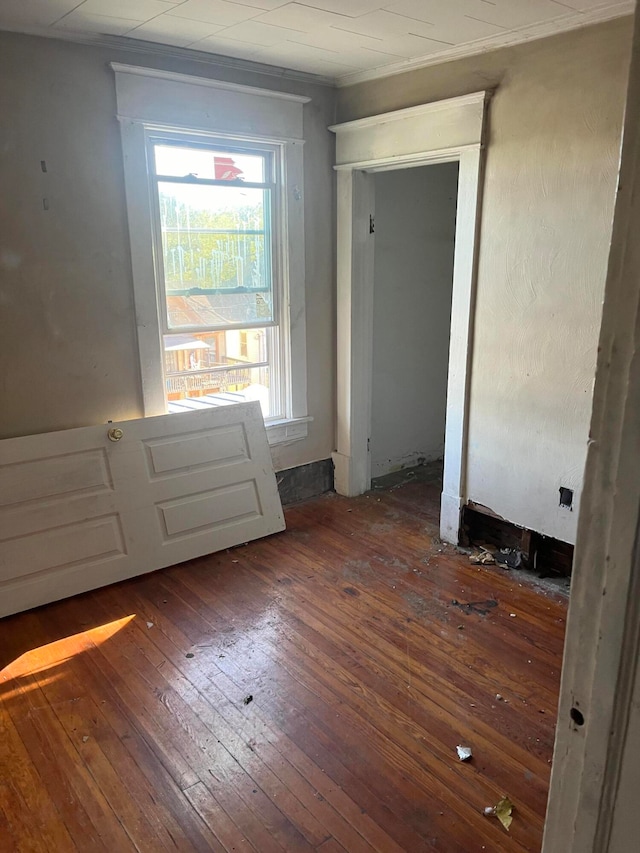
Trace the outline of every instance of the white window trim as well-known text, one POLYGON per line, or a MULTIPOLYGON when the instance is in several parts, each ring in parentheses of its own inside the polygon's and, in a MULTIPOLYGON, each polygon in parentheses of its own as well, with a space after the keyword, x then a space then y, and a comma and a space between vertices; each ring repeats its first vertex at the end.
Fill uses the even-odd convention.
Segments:
POLYGON ((307 407, 303 162, 302 111, 309 98, 185 75, 111 63, 116 75, 116 89, 124 162, 124 169, 142 391, 145 417, 166 414, 160 319, 153 255, 154 237, 152 202, 147 164, 147 133, 160 130, 210 135, 222 140, 277 144, 282 152, 281 271, 280 347, 282 352, 280 378, 284 386, 285 417, 265 423, 270 445, 295 441, 306 437, 309 418, 307 407))

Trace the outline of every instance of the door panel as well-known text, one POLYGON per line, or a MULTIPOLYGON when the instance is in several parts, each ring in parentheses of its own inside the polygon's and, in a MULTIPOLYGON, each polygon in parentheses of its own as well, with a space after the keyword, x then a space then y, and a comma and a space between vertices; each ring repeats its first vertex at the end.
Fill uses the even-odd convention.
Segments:
POLYGON ((247 460, 249 456, 245 431, 240 423, 229 427, 217 427, 205 432, 198 432, 185 436, 184 434, 145 441, 147 453, 150 480, 166 474, 175 474, 198 467, 214 468, 247 460))
POLYGON ((247 403, 227 407, 0 441, 0 616, 12 613, 258 538, 284 529, 284 521, 259 403, 247 403), (119 441, 110 441, 107 432, 115 427, 123 431, 119 441))

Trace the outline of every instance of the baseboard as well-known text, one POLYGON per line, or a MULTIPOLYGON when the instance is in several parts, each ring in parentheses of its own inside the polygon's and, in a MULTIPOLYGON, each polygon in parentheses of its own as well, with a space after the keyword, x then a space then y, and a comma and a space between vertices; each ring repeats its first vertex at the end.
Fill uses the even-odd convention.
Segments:
POLYGON ((477 504, 467 504, 462 511, 462 544, 468 545, 489 544, 501 549, 513 549, 521 552, 522 565, 543 575, 557 575, 569 577, 571 575, 574 549, 573 545, 516 525, 493 513, 477 504))
POLYGON ((330 491, 334 490, 334 468, 332 459, 326 459, 277 472, 276 477, 282 505, 287 505, 312 498, 330 491))
POLYGON ((422 452, 418 451, 393 460, 379 461, 371 460, 371 480, 396 473, 400 471, 443 460, 443 453, 442 451, 437 454, 422 452))
POLYGON ((357 456, 347 456, 337 451, 332 454, 334 469, 334 488, 337 493, 344 496, 351 497, 363 494, 370 489, 371 482, 368 461, 368 454, 357 456))
POLYGON ((461 501, 460 497, 447 494, 443 491, 441 495, 440 530, 440 538, 444 541, 455 545, 459 544, 459 539, 461 520, 461 501))

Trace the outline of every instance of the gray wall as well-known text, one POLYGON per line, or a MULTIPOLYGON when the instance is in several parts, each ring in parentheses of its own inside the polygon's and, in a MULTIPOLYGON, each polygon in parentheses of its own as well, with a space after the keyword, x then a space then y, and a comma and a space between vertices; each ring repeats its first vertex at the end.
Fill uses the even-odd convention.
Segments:
POLYGON ((468 496, 514 522, 566 541, 573 541, 587 444, 598 335, 610 237, 631 33, 629 17, 606 24, 342 89, 339 93, 339 120, 343 121, 481 90, 496 88, 490 108, 485 187, 482 216, 469 427, 468 496), (558 507, 560 485, 576 489, 574 512, 558 507))
POLYGON ((334 227, 333 136, 326 129, 334 117, 335 92, 325 87, 198 62, 0 32, 0 312, 2 329, 0 336, 0 438, 44 432, 142 416, 142 410, 121 147, 116 111, 114 76, 107 62, 118 61, 309 95, 313 101, 305 107, 305 195, 307 283, 309 412, 313 417, 308 439, 274 450, 276 466, 284 468, 328 457, 334 445, 334 227), (40 160, 47 160, 47 174, 41 172, 40 160), (43 210, 43 196, 48 199, 49 209, 43 210))
POLYGON ((455 228, 458 164, 454 163, 386 172, 375 175, 375 255, 371 451, 372 477, 415 464, 419 458, 433 460, 443 457, 455 228))

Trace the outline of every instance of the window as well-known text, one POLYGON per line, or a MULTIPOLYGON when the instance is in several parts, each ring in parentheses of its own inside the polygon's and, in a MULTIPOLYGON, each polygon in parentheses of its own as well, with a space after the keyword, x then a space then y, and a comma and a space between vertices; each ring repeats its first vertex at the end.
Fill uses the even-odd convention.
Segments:
POLYGON ((111 62, 115 75, 117 106, 121 132, 144 414, 148 416, 254 399, 261 403, 270 444, 305 438, 308 425, 306 359, 303 159, 303 106, 310 100, 304 96, 111 62))
POLYGON ((193 137, 186 134, 149 132, 147 161, 151 183, 156 252, 155 271, 164 358, 164 386, 169 411, 176 412, 248 399, 260 402, 265 419, 283 418, 286 410, 282 379, 283 369, 278 332, 281 325, 282 290, 278 262, 282 229, 276 191, 281 181, 277 147, 235 144, 213 138, 193 137))

